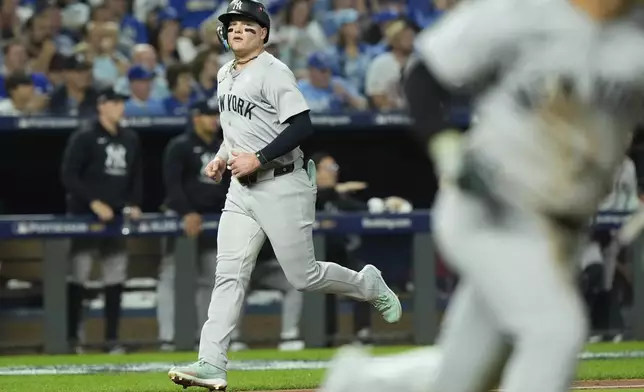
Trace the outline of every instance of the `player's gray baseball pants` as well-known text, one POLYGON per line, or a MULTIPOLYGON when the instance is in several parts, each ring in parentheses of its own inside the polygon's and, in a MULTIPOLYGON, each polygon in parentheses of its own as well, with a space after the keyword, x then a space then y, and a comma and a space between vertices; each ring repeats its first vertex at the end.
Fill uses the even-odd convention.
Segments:
MULTIPOLYGON (((283 293, 281 319, 281 329, 280 338, 284 340, 299 338, 299 324, 303 301, 303 294, 292 286, 288 281, 278 261, 274 259, 259 263, 251 275, 250 288, 249 292, 255 289, 269 289, 278 290, 283 293)), ((237 340, 241 339, 241 326, 243 318, 243 307, 241 314, 231 338, 237 340)))
POLYGON ((268 238, 289 282, 298 290, 318 290, 329 293, 340 294, 362 301, 372 301, 377 295, 377 282, 365 278, 364 274, 353 271, 333 263, 316 261, 314 253, 312 231, 315 215, 316 190, 299 160, 294 172, 274 177, 272 171, 258 173, 258 183, 249 186, 241 185, 237 179, 232 179, 218 232, 218 262, 215 283, 208 312, 208 319, 202 329, 199 358, 225 371, 227 363, 227 353, 231 335, 235 328, 258 253, 264 242, 268 238))
POLYGON ((489 208, 478 197, 467 194, 455 187, 446 186, 439 194, 434 210, 434 225, 437 242, 446 259, 462 278, 448 310, 439 343, 443 356, 431 391, 471 392, 482 391, 499 377, 507 352, 507 343, 512 343, 512 352, 506 365, 500 389, 509 392, 566 392, 575 373, 578 355, 587 337, 587 323, 583 302, 576 286, 576 263, 582 233, 563 230, 544 216, 529 211, 509 208, 505 219, 499 222, 492 219, 489 208))
POLYGON ((71 264, 70 278, 72 282, 82 285, 89 280, 93 265, 94 260, 100 261, 102 270, 102 275, 103 283, 107 286, 119 284, 123 284, 127 278, 128 255, 126 249, 126 239, 118 237, 111 238, 78 238, 72 239, 70 248, 71 264))
MULTIPOLYGON (((159 329, 159 340, 166 342, 173 342, 175 336, 174 325, 174 316, 175 304, 174 300, 175 286, 175 274, 176 268, 181 268, 182 260, 176 261, 174 255, 176 240, 173 236, 163 239, 162 258, 157 289, 157 318, 159 329)), ((207 320, 208 305, 213 286, 217 260, 217 241, 215 237, 202 236, 197 240, 198 254, 198 274, 196 296, 195 301, 198 321, 200 326, 207 320)), ((195 330, 197 340, 200 330, 195 330)))

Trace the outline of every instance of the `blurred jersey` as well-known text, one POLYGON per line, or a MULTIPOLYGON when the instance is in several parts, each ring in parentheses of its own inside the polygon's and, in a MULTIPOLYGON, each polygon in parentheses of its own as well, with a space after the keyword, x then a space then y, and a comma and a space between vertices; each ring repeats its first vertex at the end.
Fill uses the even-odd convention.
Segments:
POLYGON ((567 0, 486 0, 461 3, 417 38, 416 49, 437 78, 448 87, 459 88, 489 82, 476 107, 477 121, 467 139, 468 154, 487 171, 486 180, 497 196, 511 203, 548 213, 584 218, 592 215, 603 198, 611 191, 613 175, 623 160, 627 134, 635 128, 644 102, 644 35, 627 17, 606 23, 597 22, 567 0), (571 93, 573 104, 582 106, 583 115, 558 123, 545 120, 541 104, 549 89, 556 83, 564 84, 571 93))

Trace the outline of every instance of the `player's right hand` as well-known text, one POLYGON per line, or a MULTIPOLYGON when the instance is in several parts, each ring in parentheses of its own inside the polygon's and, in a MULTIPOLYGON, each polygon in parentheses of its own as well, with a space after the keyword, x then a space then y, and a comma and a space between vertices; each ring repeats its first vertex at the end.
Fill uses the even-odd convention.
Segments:
POLYGON ((222 180, 223 174, 226 168, 226 162, 221 158, 217 156, 206 166, 205 171, 205 175, 210 178, 214 180, 218 183, 222 180))
POLYGON ((108 205, 99 200, 95 200, 90 203, 90 207, 93 212, 101 221, 105 222, 109 221, 113 219, 114 215, 112 208, 108 205))
POLYGON ((189 237, 197 237, 200 233, 202 229, 202 218, 200 214, 196 213, 188 213, 183 217, 183 221, 184 231, 185 235, 189 237))
POLYGON ((460 171, 462 160, 462 149, 463 151, 462 135, 460 131, 447 129, 437 134, 430 139, 428 146, 428 154, 433 161, 437 176, 442 181, 448 181, 454 179, 460 171))

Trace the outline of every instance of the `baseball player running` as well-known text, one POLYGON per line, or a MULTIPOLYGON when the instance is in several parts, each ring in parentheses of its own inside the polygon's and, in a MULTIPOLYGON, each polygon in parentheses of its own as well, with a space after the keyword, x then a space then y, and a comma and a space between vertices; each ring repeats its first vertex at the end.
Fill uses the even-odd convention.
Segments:
MULTIPOLYGON (((418 134, 429 141, 429 151, 443 184, 433 211, 434 232, 442 253, 461 278, 445 319, 439 345, 442 354, 433 381, 426 378, 431 369, 405 369, 406 360, 393 364, 387 375, 399 381, 399 390, 414 390, 413 379, 426 379, 423 390, 460 392, 487 391, 501 377, 500 389, 509 392, 563 392, 569 388, 587 332, 587 320, 573 274, 582 238, 601 200, 609 193, 614 172, 623 161, 626 136, 636 125, 644 94, 644 57, 640 51, 644 38, 636 25, 627 20, 632 0, 493 0, 463 2, 418 37, 416 48, 422 60, 409 65, 403 84, 418 134), (492 80, 476 104, 477 121, 466 136, 445 130, 449 125, 427 113, 426 107, 441 97, 436 90, 468 87, 492 80)), ((376 376, 367 376, 364 383, 354 371, 357 356, 349 352, 332 366, 323 391, 360 390, 376 376)), ((362 361, 360 367, 369 368, 369 363, 362 361)))
POLYGON ((170 369, 169 376, 175 383, 186 386, 200 386, 215 390, 224 390, 227 385, 226 377, 227 353, 231 333, 235 327, 258 253, 266 238, 270 240, 277 258, 291 284, 301 291, 317 290, 328 293, 341 294, 358 300, 371 302, 388 322, 397 322, 403 313, 399 299, 387 285, 376 268, 370 265, 357 272, 332 263, 315 261, 312 236, 312 226, 315 219, 315 203, 316 191, 314 165, 308 164, 309 173, 303 169, 303 155, 298 145, 313 132, 306 101, 298 89, 294 75, 284 64, 263 50, 270 34, 270 19, 263 5, 251 0, 233 0, 220 18, 219 32, 224 45, 232 49, 235 59, 223 66, 218 75, 218 96, 224 140, 216 158, 207 166, 206 173, 218 181, 228 167, 233 177, 220 223, 218 234, 217 272, 207 320, 202 329, 198 361, 188 366, 170 369))

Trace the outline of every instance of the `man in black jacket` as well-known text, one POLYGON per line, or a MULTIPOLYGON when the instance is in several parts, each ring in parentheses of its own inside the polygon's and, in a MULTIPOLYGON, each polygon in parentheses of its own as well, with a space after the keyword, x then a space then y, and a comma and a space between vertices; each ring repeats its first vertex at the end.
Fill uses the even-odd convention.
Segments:
MULTIPOLYGON (((80 215, 94 214, 101 222, 109 222, 116 216, 124 213, 137 220, 141 214, 139 207, 142 197, 142 168, 139 138, 135 132, 119 125, 124 109, 124 97, 109 89, 99 93, 97 106, 98 118, 84 125, 70 137, 64 154, 61 173, 67 196, 67 209, 69 214, 80 215)), ((71 281, 69 285, 68 334, 71 344, 77 344, 82 301, 85 293, 84 284, 88 281, 94 259, 101 258, 105 290, 105 303, 104 312, 106 321, 105 336, 108 351, 119 352, 123 350, 117 343, 123 287, 127 273, 127 257, 125 239, 121 237, 108 238, 73 238, 71 246, 71 281)))
MULTIPOLYGON (((199 265, 200 269, 196 302, 199 325, 203 325, 207 318, 207 311, 214 281, 217 252, 217 237, 201 236, 203 214, 219 214, 222 210, 229 184, 229 177, 218 183, 204 175, 204 168, 215 156, 220 147, 221 141, 217 134, 219 127, 219 111, 216 100, 196 102, 190 106, 191 125, 189 130, 171 140, 165 150, 163 166, 163 173, 166 192, 166 203, 167 213, 182 216, 185 235, 191 237, 198 237, 199 265)), ((162 350, 173 350, 174 332, 174 286, 175 268, 181 267, 181 259, 177 263, 174 258, 175 238, 169 237, 165 239, 158 286, 158 304, 157 317, 159 325, 159 338, 162 343, 162 350)))
POLYGON ((96 115, 98 92, 96 88, 92 85, 92 63, 81 57, 72 56, 67 58, 63 62, 63 84, 59 86, 53 91, 49 104, 49 113, 54 115, 71 116, 80 116, 84 117, 96 115))

